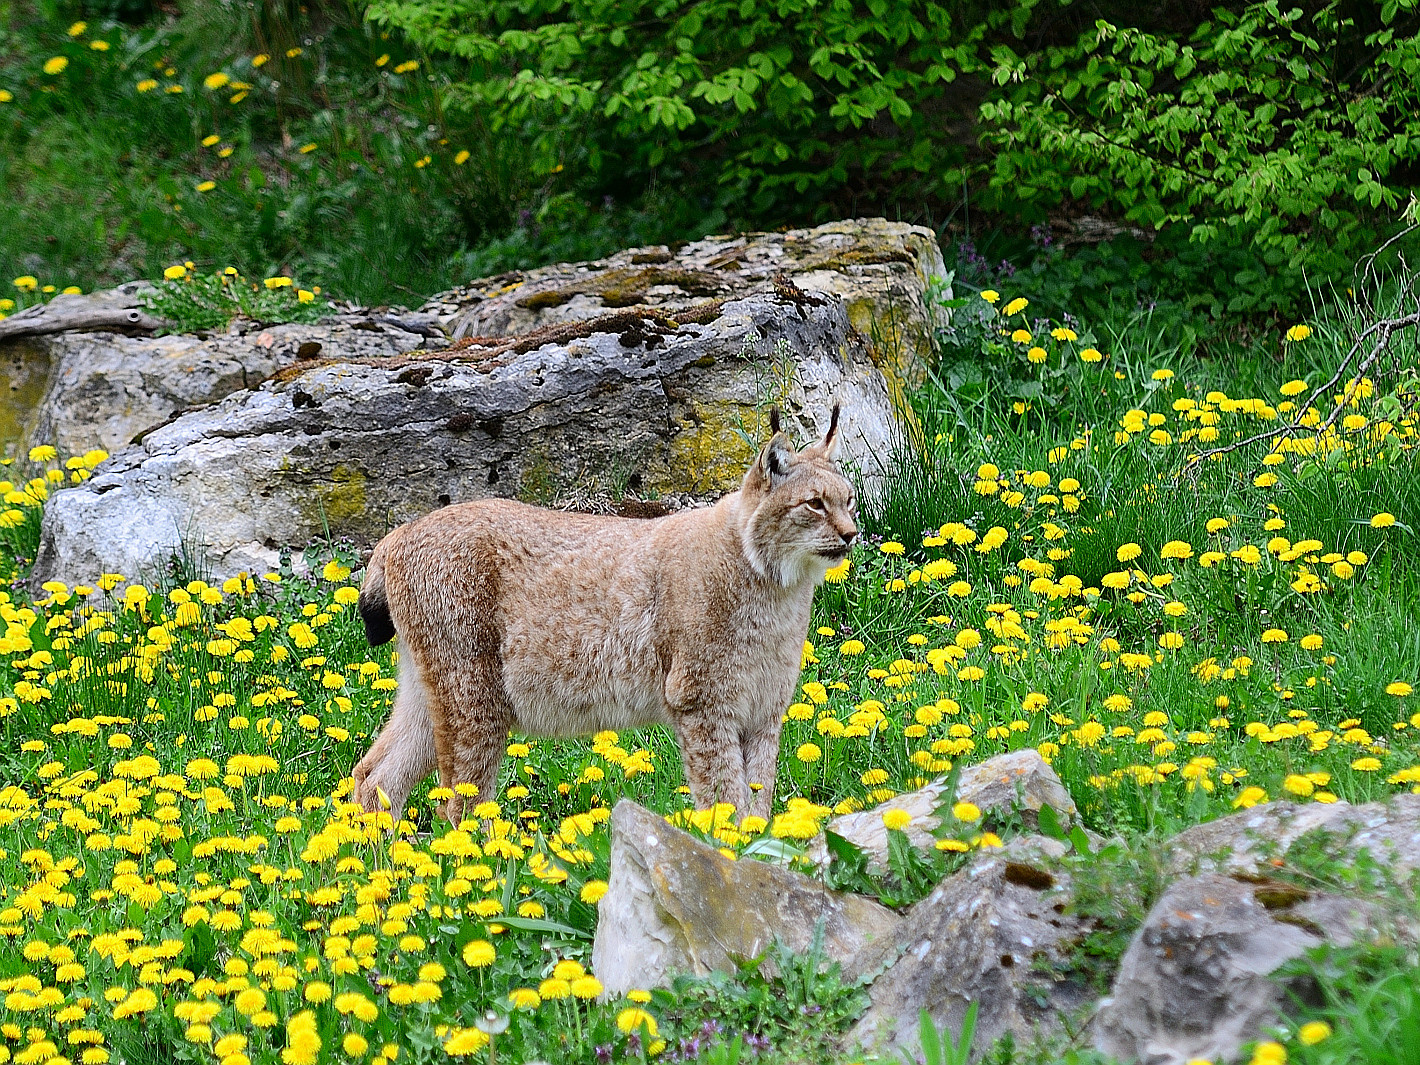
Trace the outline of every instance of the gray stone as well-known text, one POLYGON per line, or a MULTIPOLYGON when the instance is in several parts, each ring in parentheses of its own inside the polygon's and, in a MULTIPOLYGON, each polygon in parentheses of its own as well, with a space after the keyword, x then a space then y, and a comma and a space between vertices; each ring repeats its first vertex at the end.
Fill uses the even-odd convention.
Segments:
POLYGON ((188 546, 202 551, 216 576, 271 568, 281 545, 300 547, 329 533, 370 544, 390 528, 447 503, 498 494, 551 503, 570 489, 590 484, 654 494, 715 495, 737 484, 755 451, 749 441, 763 432, 771 402, 785 408, 787 429, 805 441, 825 431, 833 403, 845 407, 840 458, 861 471, 867 492, 882 484, 898 432, 885 381, 840 301, 782 289, 714 305, 693 320, 675 321, 639 309, 458 349, 358 362, 326 362, 321 356, 148 432, 105 463, 86 484, 55 493, 47 505, 34 581, 86 582, 106 571, 135 577, 188 546))
POLYGON ((904 919, 866 898, 829 891, 821 882, 783 868, 748 858, 732 860, 630 800, 621 800, 613 810, 611 870, 608 889, 600 904, 591 966, 610 997, 667 984, 676 973, 705 975, 714 970, 734 971, 735 962, 758 958, 778 940, 799 954, 809 950, 821 926, 825 957, 842 962, 849 981, 864 975, 855 959, 877 957, 876 946, 893 943, 904 919))
MULTIPOLYGON (((1055 975, 1068 969, 1069 950, 1088 931, 1084 922, 1064 912, 1069 898, 1068 879, 992 854, 947 879, 910 911, 895 946, 902 954, 870 987, 871 1006, 848 1034, 848 1041, 888 1055, 919 1052, 920 1013, 925 1008, 940 1031, 944 1026, 955 1038, 971 1003, 978 1005, 974 1047, 978 1056, 1009 1031, 1020 1041, 1033 1041, 1052 1033, 1090 1002, 1089 988, 1082 982, 1055 975)), ((883 952, 879 947, 877 956, 865 955, 859 964, 870 971, 883 952)))
POLYGON ((1123 957, 1110 997, 1103 1002, 1094 1020, 1094 1044, 1099 1051, 1123 1061, 1152 1065, 1183 1065, 1193 1059, 1232 1061, 1245 1043, 1266 1037, 1268 1026, 1278 1023, 1285 990, 1271 976, 1282 964, 1327 941, 1343 945, 1381 934, 1379 911, 1369 903, 1300 890, 1286 884, 1246 882, 1212 873, 1175 882, 1153 908, 1123 957))
POLYGON ((113 452, 179 413, 213 403, 236 391, 254 388, 279 369, 300 362, 304 352, 338 360, 389 358, 425 345, 423 336, 390 327, 357 328, 351 323, 338 321, 313 325, 279 325, 201 338, 196 336, 134 337, 107 333, 71 332, 32 341, 45 346, 51 363, 47 388, 33 420, 33 439, 55 444, 61 451, 78 453, 97 446, 113 452))
POLYGON ((629 249, 597 261, 556 265, 484 279, 431 298, 420 310, 433 315, 453 337, 520 335, 550 324, 584 320, 617 308, 642 307, 674 316, 713 298, 738 298, 771 291, 778 276, 807 292, 836 296, 843 302, 849 322, 869 341, 872 358, 893 385, 917 377, 933 354, 932 330, 943 313, 928 293, 945 282, 945 269, 935 234, 927 228, 879 219, 854 219, 786 232, 713 236, 675 248, 660 246, 629 249))
POLYGON ((1364 850, 1399 883, 1420 868, 1420 794, 1401 794, 1386 801, 1355 805, 1343 802, 1327 804, 1275 801, 1189 828, 1172 839, 1168 845, 1170 870, 1175 874, 1196 871, 1252 873, 1267 869, 1272 859, 1283 857, 1291 846, 1308 833, 1323 832, 1335 838, 1334 853, 1354 855, 1364 850))
POLYGON ((169 324, 148 312, 142 303, 142 297, 153 288, 148 282, 134 281, 112 289, 89 294, 61 293, 44 303, 34 305, 0 320, 0 342, 74 331, 94 331, 136 333, 152 332, 169 324))
MULTIPOLYGON (((1051 767, 1044 762, 1036 749, 1028 748, 993 757, 961 771, 955 801, 974 803, 986 817, 1019 809, 1028 827, 1038 827, 1038 811, 1046 804, 1055 810, 1063 827, 1068 828, 1077 811, 1074 802, 1051 767)), ((869 810, 838 816, 827 823, 826 828, 858 846, 869 858, 870 868, 881 868, 887 861, 888 837, 882 816, 891 810, 906 810, 913 818, 904 831, 914 846, 924 851, 933 845, 941 819, 934 813, 945 800, 946 778, 941 778, 922 788, 893 798, 869 810)), ((828 852, 823 834, 809 843, 806 856, 816 866, 827 864, 828 852)))

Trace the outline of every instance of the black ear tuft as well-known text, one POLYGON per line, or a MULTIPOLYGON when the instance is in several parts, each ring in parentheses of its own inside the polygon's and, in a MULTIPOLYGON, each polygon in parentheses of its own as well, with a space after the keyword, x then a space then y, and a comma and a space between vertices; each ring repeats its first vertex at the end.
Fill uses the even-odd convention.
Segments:
POLYGON ((825 437, 825 444, 831 444, 836 434, 839 423, 841 411, 841 404, 835 403, 832 408, 830 426, 825 437))
POLYGON ((770 410, 770 421, 771 435, 777 435, 781 430, 781 413, 779 408, 776 406, 770 410))

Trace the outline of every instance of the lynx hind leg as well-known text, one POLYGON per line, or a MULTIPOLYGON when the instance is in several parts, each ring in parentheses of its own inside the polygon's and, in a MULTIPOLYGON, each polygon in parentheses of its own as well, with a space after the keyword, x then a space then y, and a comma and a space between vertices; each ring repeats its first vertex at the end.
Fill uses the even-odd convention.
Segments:
POLYGON ((385 808, 379 797, 382 790, 389 802, 389 811, 395 820, 399 819, 415 786, 437 766, 436 748, 429 710, 430 691, 414 658, 401 646, 399 688, 390 716, 373 745, 354 770, 354 801, 370 812, 376 813, 385 808))
POLYGON ((745 769, 746 783, 750 788, 749 806, 745 813, 768 820, 771 816, 777 773, 783 717, 777 714, 759 729, 748 732, 740 739, 745 769), (753 789, 754 784, 762 785, 758 790, 753 789))
POLYGON ((477 803, 497 799, 498 772, 506 750, 507 740, 513 717, 503 686, 501 665, 496 655, 477 655, 443 662, 434 683, 435 697, 431 705, 440 772, 444 784, 456 790, 444 809, 450 822, 456 826, 477 803), (472 784, 477 790, 473 797, 462 796, 457 789, 459 784, 472 784))

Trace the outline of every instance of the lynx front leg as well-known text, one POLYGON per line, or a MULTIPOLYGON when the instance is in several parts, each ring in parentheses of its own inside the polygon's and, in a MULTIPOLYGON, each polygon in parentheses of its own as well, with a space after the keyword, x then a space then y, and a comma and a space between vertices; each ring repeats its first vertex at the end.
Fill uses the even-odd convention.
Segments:
POLYGON ((667 673, 664 690, 666 707, 680 751, 694 806, 703 810, 717 803, 731 803, 741 817, 748 808, 749 796, 736 716, 732 707, 710 697, 705 690, 703 673, 694 661, 678 656, 667 673))
POLYGON ((718 803, 731 803, 740 817, 749 809, 749 792, 745 777, 745 766, 737 726, 726 710, 718 709, 687 712, 677 716, 675 730, 693 803, 697 809, 704 809, 718 803))
POLYGON ((748 814, 768 819, 771 815, 776 780, 782 728, 782 715, 777 712, 758 727, 746 732, 741 739, 741 744, 747 785, 751 787, 751 794, 748 814), (757 791, 752 788, 756 784, 762 785, 757 791))
POLYGON ((389 811, 396 822, 402 817, 410 793, 416 785, 436 767, 437 761, 433 732, 428 710, 430 693, 412 656, 403 652, 399 690, 390 717, 374 743, 352 772, 355 785, 353 800, 369 812, 376 813, 385 808, 379 797, 382 791, 389 802, 389 811))

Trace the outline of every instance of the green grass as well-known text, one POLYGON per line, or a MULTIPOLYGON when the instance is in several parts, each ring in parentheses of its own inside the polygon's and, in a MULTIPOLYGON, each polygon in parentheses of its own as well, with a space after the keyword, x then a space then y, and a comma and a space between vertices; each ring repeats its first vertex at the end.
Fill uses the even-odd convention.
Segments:
MULTIPOLYGON (((0 980, 12 1053, 35 1028, 62 1047, 73 1032, 98 1033, 115 1061, 229 1057, 239 1035, 253 1063, 299 1056, 306 1010, 327 1054, 352 1035, 346 1057, 369 1061, 388 1043, 421 1063, 482 1041, 471 1020, 489 1010, 509 1021, 496 1046, 499 1060, 639 1061, 653 1042, 701 1039, 712 1062, 767 1041, 761 1062, 856 1060, 838 1043, 860 996, 812 963, 679 985, 644 1004, 658 1028, 634 1037, 637 1004, 576 999, 609 861, 608 808, 628 795, 727 848, 744 849, 766 834, 794 849, 833 812, 853 811, 1000 752, 1035 746, 1054 764, 1090 827, 1123 843, 1071 860, 1098 934, 1078 946, 1078 974, 1100 986, 1159 888, 1158 842, 1179 829, 1259 802, 1371 801, 1420 787, 1420 637, 1415 634, 1416 425, 1403 412, 1383 435, 1376 426, 1408 395, 1414 335, 1397 338, 1397 360, 1353 411, 1365 421, 1263 464, 1270 444, 1249 444, 1189 470, 1197 448, 1238 442, 1291 416, 1280 387, 1294 378, 1319 383, 1345 350, 1346 320, 1322 318, 1270 363, 1207 361, 1151 336, 1146 316, 1058 340, 1019 311, 1007 324, 1032 330, 1029 343, 1002 337, 1000 313, 982 304, 978 323, 944 340, 944 357, 913 398, 926 436, 889 492, 865 513, 866 543, 817 595, 801 690, 786 714, 775 819, 765 827, 688 814, 677 750, 663 729, 571 741, 513 739, 499 796, 463 834, 436 819, 430 781, 401 813, 416 835, 390 838, 347 805, 348 774, 390 708, 395 670, 388 648, 369 649, 354 611, 353 556, 317 544, 312 577, 287 572, 210 586, 187 575, 146 587, 113 576, 109 603, 88 588, 11 589, 0 611, 0 848, 0 980)), ((0 528, 14 567, 33 554, 44 497, 62 480, 83 480, 90 465, 40 450, 11 466, 0 528)), ((1379 1008, 1403 1007, 1390 968, 1373 974, 1378 998, 1348 997, 1331 1012, 1338 1042, 1379 1008)), ((1021 828, 1007 816, 947 828, 970 851, 1021 828)), ((997 1048, 991 1061, 1093 1060, 1077 1045, 1048 1060, 1030 1048, 997 1048)), ((899 861, 902 882, 879 894, 902 904, 919 895, 921 869, 899 861)))
POLYGON ((490 130, 475 116, 447 115, 440 94, 450 70, 363 21, 361 4, 192 4, 177 18, 156 17, 135 26, 98 18, 72 23, 58 13, 0 4, 0 185, 8 192, 0 223, 0 298, 24 305, 46 293, 11 288, 12 278, 34 277, 39 287, 95 289, 140 277, 155 279, 171 264, 192 260, 204 274, 232 266, 251 278, 286 275, 337 297, 372 304, 418 304, 429 295, 476 277, 557 260, 592 258, 631 244, 698 237, 727 221, 723 213, 658 187, 590 192, 563 175, 535 173, 520 130, 490 130))

